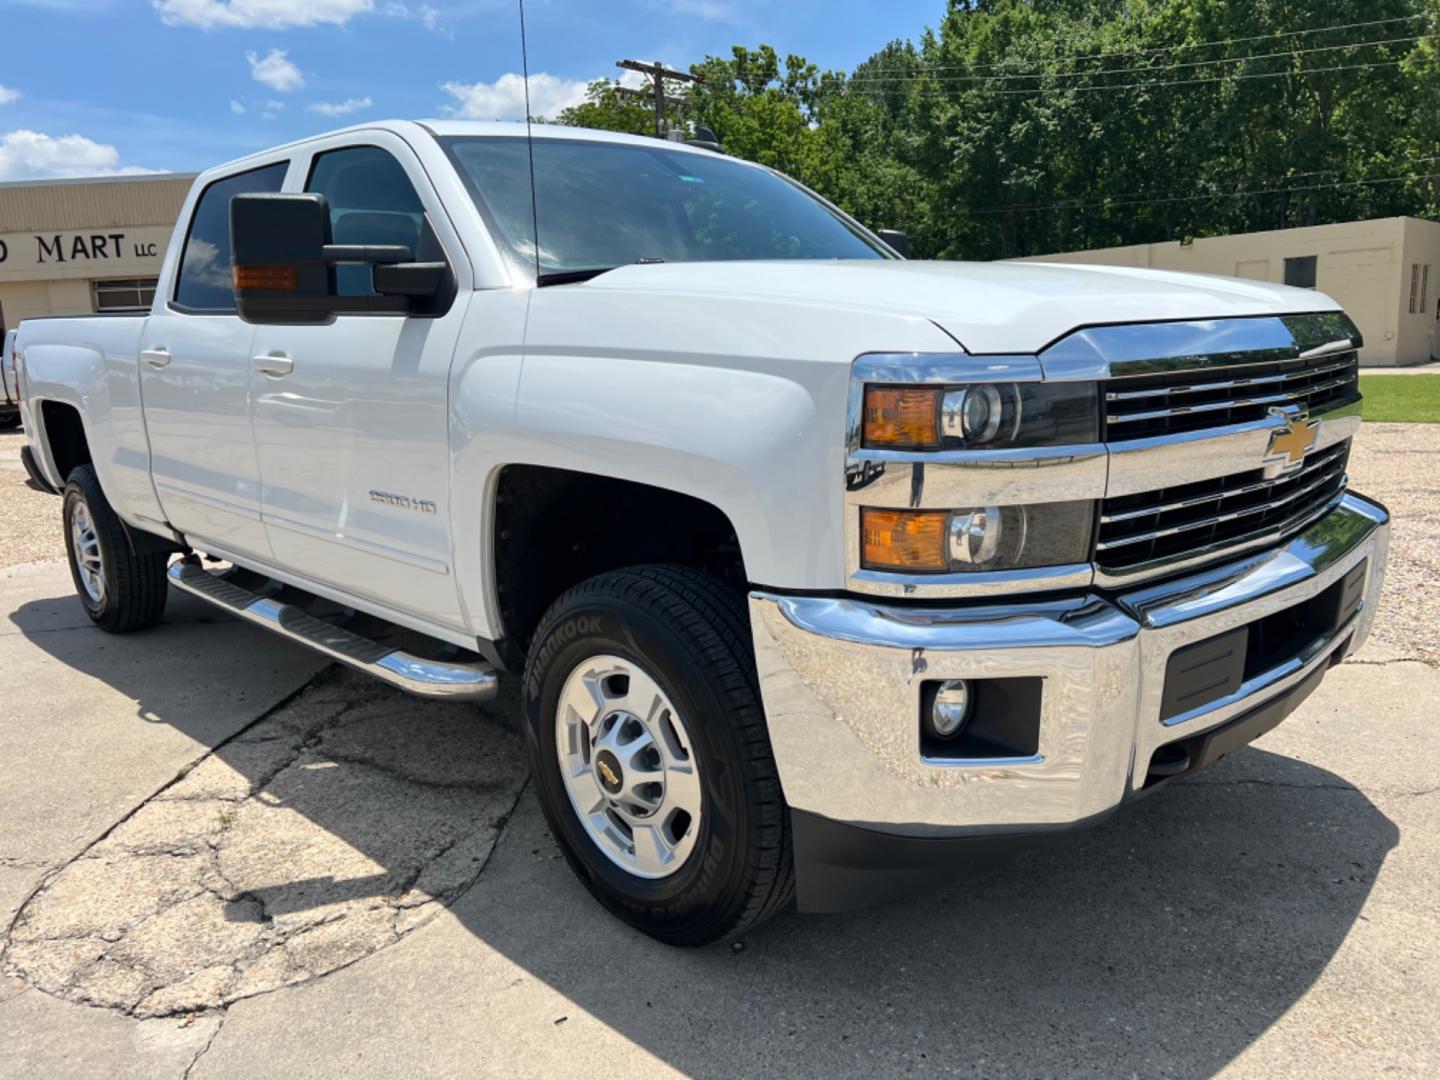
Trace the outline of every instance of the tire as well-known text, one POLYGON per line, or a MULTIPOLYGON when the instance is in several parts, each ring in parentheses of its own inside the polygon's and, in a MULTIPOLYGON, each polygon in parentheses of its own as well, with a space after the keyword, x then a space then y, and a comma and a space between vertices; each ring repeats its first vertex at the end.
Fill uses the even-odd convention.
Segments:
POLYGON ((122 524, 103 493, 93 468, 86 464, 72 469, 63 492, 63 526, 72 579, 85 612, 98 627, 109 633, 125 633, 154 626, 163 617, 168 591, 166 572, 168 553, 136 554, 122 524), (98 590, 92 577, 88 582, 77 555, 78 531, 90 542, 83 543, 84 565, 98 566, 100 573, 98 590), (88 531, 76 529, 77 519, 90 525, 88 531))
MULTIPOLYGON (((769 741, 754 665, 748 617, 741 597, 714 577, 685 567, 643 566, 598 575, 567 591, 543 616, 526 661, 523 697, 532 774, 550 829, 575 873, 603 906, 637 929, 669 945, 695 946, 736 938, 786 907, 795 892, 789 818, 769 741), (698 811, 675 850, 691 845, 677 869, 661 868, 662 876, 640 876, 639 867, 624 866, 623 833, 619 852, 588 824, 604 815, 584 817, 572 793, 576 781, 562 775, 561 761, 579 762, 570 740, 562 748, 559 727, 579 713, 561 711, 562 693, 611 661, 635 666, 636 678, 650 677, 675 714, 663 712, 688 739, 689 759, 698 778, 698 811)), ((593 706, 602 727, 606 705, 593 706)), ((589 748, 599 762, 599 741, 589 748)))

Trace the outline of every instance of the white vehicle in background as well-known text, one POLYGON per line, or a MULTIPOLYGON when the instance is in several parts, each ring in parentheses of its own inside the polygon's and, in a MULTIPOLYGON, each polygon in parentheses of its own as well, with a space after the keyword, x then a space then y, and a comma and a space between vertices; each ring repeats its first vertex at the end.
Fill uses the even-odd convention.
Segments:
POLYGON ((5 331, 0 349, 0 431, 13 429, 20 424, 18 379, 15 370, 15 346, 18 329, 5 331))
POLYGON ((1368 634, 1384 569, 1388 514, 1346 488, 1345 459, 1358 424, 1357 329, 1325 295, 1262 283, 1115 268, 919 263, 780 174, 706 150, 590 131, 444 121, 369 124, 268 151, 201 174, 183 209, 148 315, 26 321, 18 335, 27 463, 64 501, 65 528, 79 600, 103 630, 136 631, 160 620, 170 584, 420 695, 486 699, 502 670, 519 671, 535 787, 559 846, 586 885, 609 910, 665 942, 696 945, 735 936, 788 904, 829 911, 913 886, 955 861, 1088 823, 1250 741, 1282 720, 1368 634), (315 615, 320 599, 420 632, 434 648, 399 652, 315 615), (206 568, 201 552, 235 565, 223 574, 206 568))

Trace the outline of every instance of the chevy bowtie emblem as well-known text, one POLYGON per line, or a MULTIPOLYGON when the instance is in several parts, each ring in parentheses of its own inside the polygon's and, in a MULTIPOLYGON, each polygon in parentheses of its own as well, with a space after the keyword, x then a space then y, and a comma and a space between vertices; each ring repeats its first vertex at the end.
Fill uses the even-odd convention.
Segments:
MULTIPOLYGON (((1288 421, 1284 427, 1274 430, 1271 434, 1265 460, 1267 466, 1278 467, 1279 471, 1285 471, 1302 464, 1305 456, 1314 445, 1318 437, 1319 421, 1311 420, 1303 413, 1286 417, 1288 421)), ((1272 415, 1286 415, 1280 410, 1271 410, 1272 415)))

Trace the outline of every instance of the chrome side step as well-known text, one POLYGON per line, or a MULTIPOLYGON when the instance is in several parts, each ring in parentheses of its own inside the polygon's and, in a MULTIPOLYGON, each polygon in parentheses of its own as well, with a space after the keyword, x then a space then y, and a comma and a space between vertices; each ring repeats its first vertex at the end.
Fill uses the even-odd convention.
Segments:
POLYGON ((316 618, 299 607, 259 595, 206 571, 199 563, 189 558, 175 562, 168 569, 169 582, 175 587, 251 622, 308 646, 340 662, 367 673, 402 690, 419 696, 454 700, 489 701, 496 695, 499 678, 491 667, 480 660, 472 663, 424 659, 386 646, 316 618))

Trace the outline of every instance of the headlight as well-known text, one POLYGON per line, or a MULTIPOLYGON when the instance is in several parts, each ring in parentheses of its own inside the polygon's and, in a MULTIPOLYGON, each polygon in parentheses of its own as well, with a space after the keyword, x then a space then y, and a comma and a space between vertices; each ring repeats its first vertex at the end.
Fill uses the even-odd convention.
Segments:
POLYGON ((964 508, 951 511, 929 510, 889 510, 861 508, 861 568, 879 571, 921 573, 978 572, 1067 565, 1089 561, 1095 503, 1089 500, 1020 506, 964 508))
POLYGON ((1099 439, 1100 414, 1098 388, 1095 383, 1014 382, 1010 383, 978 383, 959 386, 929 385, 865 386, 861 439, 866 448, 904 450, 1019 448, 1093 443, 1099 439))

